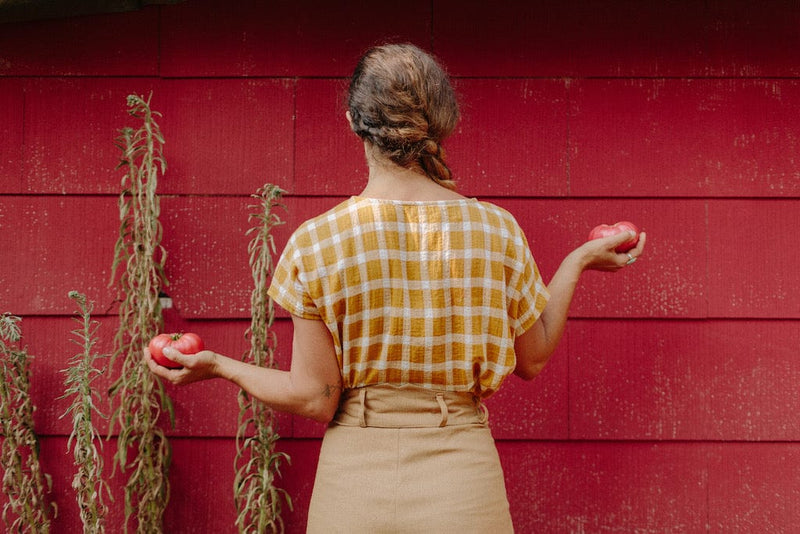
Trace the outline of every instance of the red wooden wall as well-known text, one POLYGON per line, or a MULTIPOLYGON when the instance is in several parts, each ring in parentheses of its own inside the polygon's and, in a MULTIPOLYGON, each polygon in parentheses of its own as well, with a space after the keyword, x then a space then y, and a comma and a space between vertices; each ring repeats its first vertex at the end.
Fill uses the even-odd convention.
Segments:
MULTIPOLYGON (((32 354, 37 433, 41 434, 44 469, 53 475, 57 532, 75 532, 80 524, 70 483, 73 467, 65 446, 70 423, 62 418, 62 370, 73 353, 70 290, 78 289, 95 302, 106 352, 116 323, 108 277, 118 225, 115 132, 129 123, 124 96, 153 92, 152 107, 161 112, 169 168, 160 186, 173 308, 168 315, 169 328, 196 330, 217 351, 239 356, 245 347, 251 282, 246 254, 249 195, 267 181, 288 190, 288 224, 276 233, 281 246, 296 224, 360 190, 366 177, 360 145, 345 126, 343 100, 346 79, 361 50, 383 40, 409 40, 434 51, 451 71, 462 100, 463 121, 446 146, 463 193, 498 202, 519 217, 546 277, 596 223, 632 219, 649 233, 647 257, 615 276, 588 273, 579 287, 565 341, 545 372, 531 384, 514 379, 491 402, 492 424, 506 471, 513 516, 519 532, 794 532, 800 522, 800 276, 800 6, 794 1, 615 2, 551 1, 498 3, 456 0, 333 3, 304 0, 269 2, 192 1, 128 13, 0 25, 0 309, 22 316, 23 337, 32 354)), ((171 390, 177 411, 171 500, 165 521, 167 532, 235 532, 232 494, 236 390, 227 383, 210 382, 171 390)), ((285 416, 280 418, 281 447, 293 457, 282 482, 296 504, 284 517, 290 532, 302 532, 321 434, 317 424, 285 416)), ((284 315, 277 325, 281 365, 288 363, 291 327, 284 315)))

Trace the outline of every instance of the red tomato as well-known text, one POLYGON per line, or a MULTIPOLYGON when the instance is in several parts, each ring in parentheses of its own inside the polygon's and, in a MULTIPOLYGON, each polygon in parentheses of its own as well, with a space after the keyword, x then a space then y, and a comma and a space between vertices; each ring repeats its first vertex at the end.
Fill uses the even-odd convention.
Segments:
POLYGON ((196 354, 204 349, 204 345, 202 340, 197 334, 191 333, 178 333, 174 334, 160 334, 154 337, 150 342, 148 346, 149 351, 154 361, 160 365, 170 368, 179 368, 182 366, 163 355, 163 349, 166 347, 171 347, 184 354, 196 354))
POLYGON ((612 225, 601 224, 592 229, 587 239, 592 240, 612 236, 624 232, 634 232, 635 236, 616 248, 616 252, 624 253, 630 250, 636 246, 639 239, 639 230, 633 223, 626 221, 622 221, 612 225))

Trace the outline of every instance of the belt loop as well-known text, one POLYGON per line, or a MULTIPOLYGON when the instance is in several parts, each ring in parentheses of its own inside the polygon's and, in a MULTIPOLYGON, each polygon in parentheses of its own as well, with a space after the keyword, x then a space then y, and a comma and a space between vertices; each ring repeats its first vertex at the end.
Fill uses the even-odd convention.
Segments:
POLYGON ((443 393, 436 393, 436 400, 439 405, 441 413, 441 421, 439 425, 441 427, 447 426, 448 416, 448 408, 444 400, 443 393))
POLYGON ((488 409, 484 403, 478 400, 478 409, 480 413, 479 416, 479 422, 484 425, 488 420, 489 416, 488 409))
POLYGON ((366 427, 365 413, 366 411, 365 403, 366 393, 366 388, 362 387, 359 391, 360 411, 359 421, 360 427, 366 427))

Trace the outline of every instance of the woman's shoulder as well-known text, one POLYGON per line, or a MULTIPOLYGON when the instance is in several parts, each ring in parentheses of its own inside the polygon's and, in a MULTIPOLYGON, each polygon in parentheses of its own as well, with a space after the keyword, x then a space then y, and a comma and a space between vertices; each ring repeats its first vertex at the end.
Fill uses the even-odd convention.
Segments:
POLYGON ((495 224, 509 228, 518 228, 519 225, 514 215, 507 209, 488 201, 479 201, 475 202, 476 208, 484 212, 495 224))
POLYGON ((355 197, 350 197, 338 203, 332 207, 306 220, 299 225, 297 231, 303 230, 307 230, 324 225, 330 225, 342 216, 347 216, 355 206, 355 197))
POLYGON ((353 198, 349 198, 322 212, 303 221, 292 233, 290 240, 301 245, 307 245, 314 241, 317 236, 321 233, 325 235, 335 232, 335 229, 340 226, 338 222, 342 217, 350 217, 350 213, 354 206, 354 202, 353 198))

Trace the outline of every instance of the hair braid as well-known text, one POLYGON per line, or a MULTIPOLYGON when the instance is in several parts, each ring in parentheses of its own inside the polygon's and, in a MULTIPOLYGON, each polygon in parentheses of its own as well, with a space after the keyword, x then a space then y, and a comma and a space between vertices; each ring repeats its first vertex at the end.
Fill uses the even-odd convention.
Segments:
POLYGON ((443 186, 455 189, 451 171, 445 162, 445 155, 441 143, 454 129, 459 116, 456 98, 446 74, 433 58, 413 45, 387 45, 371 49, 361 58, 351 80, 348 105, 354 132, 377 148, 385 156, 398 165, 421 172, 443 186))
POLYGON ((455 185, 450 168, 446 164, 445 152, 442 146, 433 139, 427 139, 424 143, 424 148, 419 159, 423 172, 433 180, 441 185, 450 189, 455 189, 455 185))

